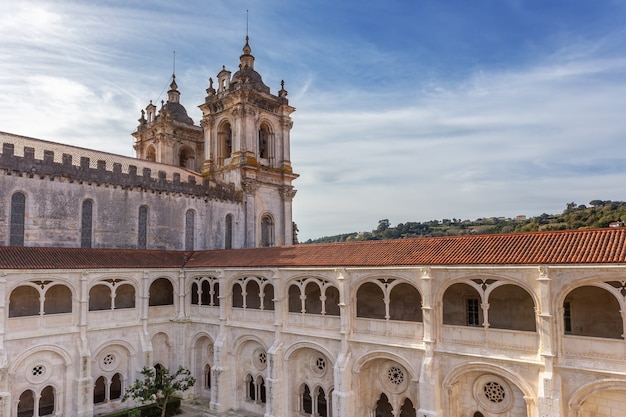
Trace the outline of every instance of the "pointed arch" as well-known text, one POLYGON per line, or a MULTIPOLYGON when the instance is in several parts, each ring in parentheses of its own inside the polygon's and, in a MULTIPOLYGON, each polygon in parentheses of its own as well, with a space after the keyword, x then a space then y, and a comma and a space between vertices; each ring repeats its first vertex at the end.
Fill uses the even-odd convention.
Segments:
POLYGON ((25 218, 26 196, 23 192, 14 192, 11 198, 10 217, 10 231, 9 246, 24 246, 25 226, 25 218))

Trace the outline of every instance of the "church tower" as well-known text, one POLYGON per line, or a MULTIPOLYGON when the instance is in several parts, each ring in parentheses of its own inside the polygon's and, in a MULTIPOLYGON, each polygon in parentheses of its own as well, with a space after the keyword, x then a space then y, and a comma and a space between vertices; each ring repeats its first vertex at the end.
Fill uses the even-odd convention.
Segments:
POLYGON ((151 102, 142 113, 137 130, 132 134, 136 140, 134 146, 137 158, 187 168, 194 171, 199 171, 202 165, 204 150, 204 140, 201 126, 195 126, 192 119, 187 115, 187 111, 180 103, 180 93, 177 86, 175 73, 173 74, 168 95, 167 102, 161 102, 161 108, 157 114, 157 107, 151 102))
POLYGON ((296 110, 289 105, 283 82, 277 96, 270 93, 270 88, 263 83, 261 75, 254 69, 255 60, 247 37, 240 60, 239 69, 233 75, 224 67, 217 75, 216 89, 211 78, 204 104, 199 106, 203 115, 201 123, 204 130, 204 162, 201 174, 213 181, 230 183, 243 192, 246 227, 245 246, 250 247, 260 246, 291 245, 294 240, 292 217, 292 200, 296 192, 291 183, 299 176, 292 171, 290 159, 290 131, 293 125, 290 114, 296 110))

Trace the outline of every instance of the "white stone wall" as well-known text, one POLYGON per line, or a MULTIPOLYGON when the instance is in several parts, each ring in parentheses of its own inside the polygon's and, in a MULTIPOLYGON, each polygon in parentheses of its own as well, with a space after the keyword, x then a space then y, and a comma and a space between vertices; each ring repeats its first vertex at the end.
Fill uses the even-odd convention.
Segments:
POLYGON ((1 302, 0 415, 15 416, 20 395, 28 388, 39 394, 47 386, 54 387, 56 416, 89 416, 127 407, 117 399, 93 405, 93 388, 97 378, 121 374, 123 387, 133 382, 143 366, 189 367, 199 384, 185 395, 207 397, 215 413, 235 409, 268 416, 307 415, 302 395, 305 384, 312 394, 324 391, 325 403, 333 416, 372 415, 383 393, 396 413, 409 400, 419 416, 472 417, 479 411, 484 417, 619 416, 626 400, 626 358, 623 339, 562 335, 563 322, 559 306, 573 288, 615 281, 626 272, 623 266, 596 265, 540 268, 531 266, 389 268, 214 270, 185 270, 4 271, 0 272, 1 302), (485 293, 503 283, 518 285, 528 291, 535 304, 538 325, 536 332, 443 324, 442 301, 445 289, 456 283, 475 283, 485 293), (422 295, 423 322, 356 318, 356 296, 362 284, 382 281, 409 283, 422 295), (72 312, 9 318, 11 292, 28 283, 44 286, 63 285, 71 290, 72 312), (289 288, 293 283, 309 279, 340 290, 340 316, 289 312, 289 288), (135 308, 89 311, 89 289, 102 282, 125 282, 135 288, 135 308), (273 309, 232 308, 232 290, 234 282, 263 282, 273 285, 273 309), (219 306, 191 305, 191 283, 201 275, 219 279, 219 306), (173 305, 149 306, 149 285, 163 277, 172 284, 173 305), (248 376, 257 384, 252 400, 248 376), (211 387, 206 387, 207 364, 211 370, 211 387), (266 391, 261 402, 261 383, 266 391))
POLYGON ((195 231, 194 250, 224 248, 225 230, 225 215, 233 214, 233 248, 244 247, 245 214, 240 203, 222 201, 175 193, 161 193, 139 188, 127 189, 119 187, 73 182, 60 177, 48 178, 0 175, 0 190, 2 197, 0 204, 0 246, 9 245, 10 206, 12 193, 19 191, 26 195, 25 224, 25 246, 81 247, 81 210, 83 199, 93 200, 92 225, 92 248, 136 248, 138 239, 138 218, 139 206, 148 206, 147 239, 147 249, 168 249, 185 250, 185 215, 188 209, 195 212, 195 231))

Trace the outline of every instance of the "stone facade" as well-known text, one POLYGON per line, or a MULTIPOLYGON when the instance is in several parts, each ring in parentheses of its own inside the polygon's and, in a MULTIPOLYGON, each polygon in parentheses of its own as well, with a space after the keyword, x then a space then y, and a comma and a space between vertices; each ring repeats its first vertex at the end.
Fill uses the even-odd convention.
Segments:
POLYGON ((129 158, 0 132, 0 193, 4 196, 15 196, 16 200, 4 199, 0 208, 0 245, 48 246, 190 250, 285 245, 293 244, 292 200, 295 194, 292 182, 299 176, 293 172, 290 161, 289 134, 292 124, 290 115, 295 109, 289 106, 285 86, 274 96, 253 68, 254 58, 246 40, 239 70, 231 78, 229 71, 223 70, 217 75, 221 83, 219 91, 209 88, 205 102, 201 106, 204 115, 200 126, 194 124, 182 105, 174 76, 168 96, 158 112, 151 102, 142 113, 137 130, 133 133, 137 158, 129 158))
POLYGON ((626 361, 623 335, 624 265, 416 266, 401 267, 165 268, 149 269, 4 269, 2 273, 2 343, 0 416, 38 415, 27 408, 53 410, 53 416, 93 416, 129 406, 119 400, 124 388, 134 380, 143 366, 189 367, 199 382, 186 398, 206 398, 214 414, 231 410, 261 416, 497 416, 618 416, 626 397, 626 361), (584 292, 591 294, 584 304, 577 301, 584 292), (471 301, 478 300, 476 312, 471 301))

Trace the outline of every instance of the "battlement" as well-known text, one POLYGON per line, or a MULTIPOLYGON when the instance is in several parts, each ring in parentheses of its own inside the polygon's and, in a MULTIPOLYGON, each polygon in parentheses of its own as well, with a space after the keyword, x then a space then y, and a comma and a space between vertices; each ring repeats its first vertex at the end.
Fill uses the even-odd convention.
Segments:
MULTIPOLYGON (((185 169, 116 155, 114 159, 122 162, 114 162, 106 156, 112 155, 85 150, 85 153, 95 155, 75 157, 81 149, 59 144, 52 144, 52 148, 67 148, 68 152, 62 152, 66 149, 37 149, 39 158, 36 155, 36 147, 25 145, 20 149, 15 147, 15 143, 3 142, 0 157, 0 169, 5 171, 6 175, 14 175, 54 179, 56 177, 64 178, 71 182, 75 181, 114 186, 130 189, 141 189, 149 191, 177 193, 196 196, 196 197, 239 202, 243 200, 242 192, 235 189, 234 185, 220 184, 202 177, 185 169), (102 159, 93 160, 93 156, 102 156, 102 159)), ((20 138, 32 141, 37 141, 29 138, 20 138)))

